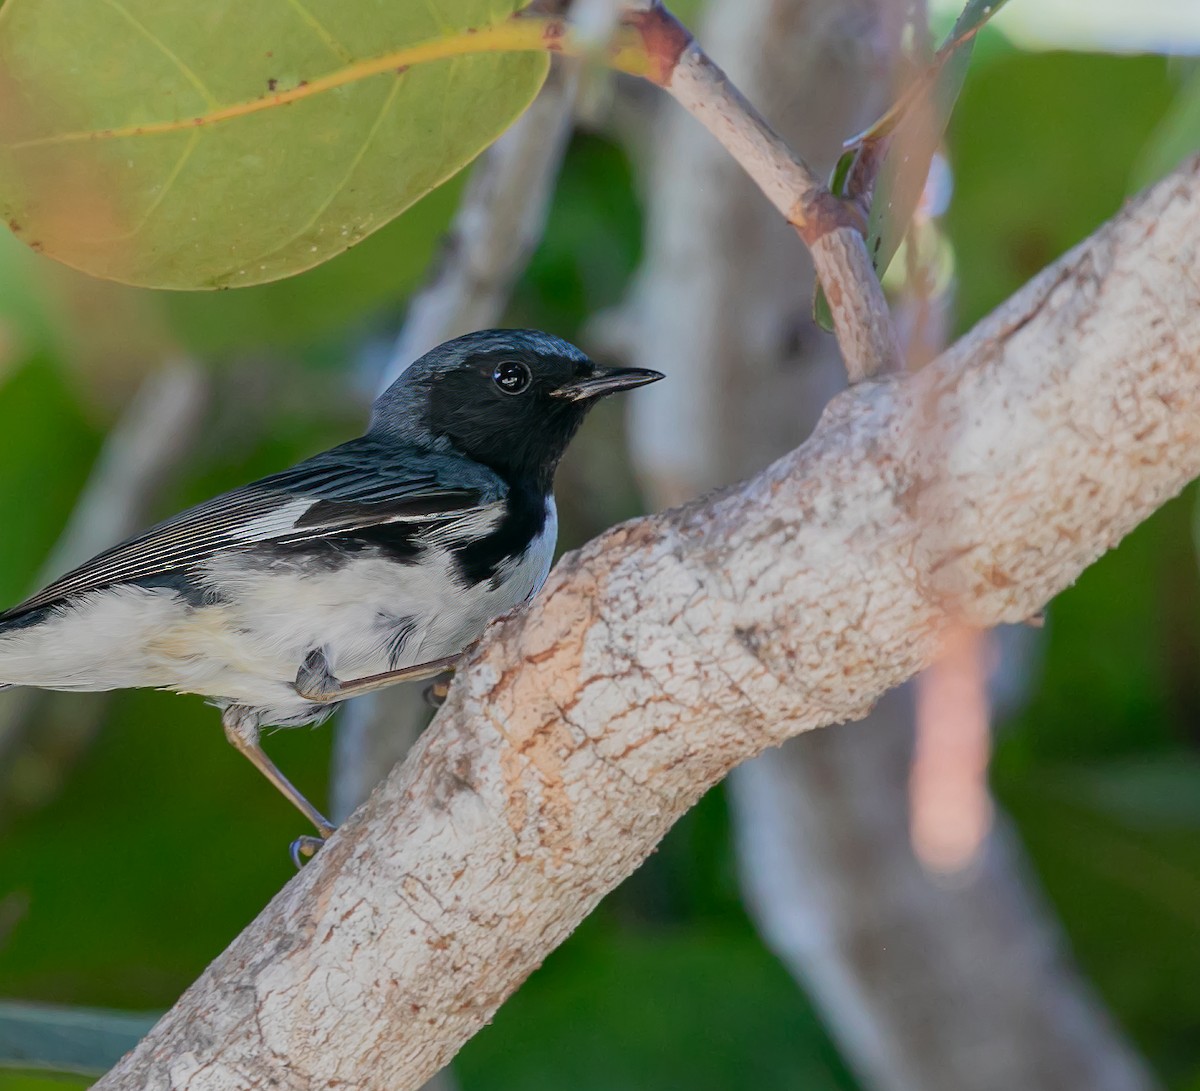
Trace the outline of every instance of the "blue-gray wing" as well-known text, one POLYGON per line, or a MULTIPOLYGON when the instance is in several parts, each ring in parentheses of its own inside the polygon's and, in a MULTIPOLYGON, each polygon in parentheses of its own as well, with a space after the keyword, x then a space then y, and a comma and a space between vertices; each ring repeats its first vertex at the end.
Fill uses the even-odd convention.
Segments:
POLYGON ((360 439, 308 460, 290 469, 216 497, 152 527, 99 554, 0 616, 1 623, 80 594, 116 584, 154 581, 195 567, 219 553, 294 548, 356 549, 374 544, 392 548, 466 524, 481 528, 498 518, 503 489, 484 477, 451 474, 435 459, 398 464, 360 439))

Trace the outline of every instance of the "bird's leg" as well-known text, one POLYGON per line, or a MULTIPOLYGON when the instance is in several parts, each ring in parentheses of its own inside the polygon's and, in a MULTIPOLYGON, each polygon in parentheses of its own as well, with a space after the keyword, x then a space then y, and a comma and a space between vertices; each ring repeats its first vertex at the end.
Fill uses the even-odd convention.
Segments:
MULTIPOLYGON (((228 741, 249 759, 278 790, 317 827, 321 842, 333 833, 336 827, 325 818, 287 778, 260 747, 260 725, 256 715, 236 706, 232 706, 223 712, 222 721, 228 741)), ((310 856, 318 846, 314 838, 301 838, 293 847, 293 859, 298 851, 310 856)))
POLYGON ((434 709, 439 709, 447 698, 454 671, 449 671, 424 688, 423 697, 428 706, 434 709))
POLYGON ((313 856, 324 845, 325 837, 307 836, 301 836, 294 840, 289 847, 289 855, 295 867, 299 870, 303 865, 306 859, 313 856))
POLYGON ((459 654, 396 670, 345 681, 338 680, 330 671, 327 659, 321 649, 314 649, 306 658, 298 672, 294 687, 300 696, 315 703, 330 703, 337 702, 406 681, 419 681, 435 677, 452 668, 461 659, 459 654))

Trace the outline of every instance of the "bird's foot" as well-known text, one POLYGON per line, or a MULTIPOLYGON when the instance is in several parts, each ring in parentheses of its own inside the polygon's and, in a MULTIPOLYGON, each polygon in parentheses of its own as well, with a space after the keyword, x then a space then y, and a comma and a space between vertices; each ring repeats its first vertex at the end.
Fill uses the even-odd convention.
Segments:
POLYGON ((423 689, 423 698, 428 705, 435 709, 439 709, 447 698, 452 680, 452 675, 449 674, 434 681, 423 689))
POLYGON ((298 671, 293 686, 297 693, 306 700, 325 704, 337 702, 385 688, 400 682, 414 682, 433 678, 455 667, 459 660, 457 654, 402 668, 342 682, 332 672, 323 650, 318 648, 308 654, 298 671))
POLYGON ((313 857, 325 843, 334 830, 331 826, 327 832, 320 836, 306 835, 299 837, 293 841, 289 847, 289 855, 295 867, 299 870, 309 858, 313 857))

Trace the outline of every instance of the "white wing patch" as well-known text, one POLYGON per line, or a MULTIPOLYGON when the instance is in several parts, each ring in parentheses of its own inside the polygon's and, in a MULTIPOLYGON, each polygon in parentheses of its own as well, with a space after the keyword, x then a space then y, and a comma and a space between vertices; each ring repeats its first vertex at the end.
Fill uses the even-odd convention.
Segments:
POLYGON ((236 526, 231 527, 228 532, 231 537, 245 541, 257 541, 270 540, 295 527, 299 521, 318 501, 313 498, 299 498, 282 504, 274 510, 236 526))
POLYGON ((501 502, 472 509, 440 524, 433 525, 421 538, 422 542, 435 547, 484 536, 496 527, 503 517, 505 507, 501 502))

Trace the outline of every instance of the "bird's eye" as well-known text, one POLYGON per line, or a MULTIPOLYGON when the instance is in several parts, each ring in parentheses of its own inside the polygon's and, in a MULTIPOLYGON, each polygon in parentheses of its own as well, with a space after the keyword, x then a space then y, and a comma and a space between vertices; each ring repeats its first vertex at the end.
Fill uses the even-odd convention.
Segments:
POLYGON ((529 368, 524 363, 509 361, 497 365, 492 376, 493 381, 500 390, 507 394, 519 394, 525 391, 530 385, 532 381, 532 375, 529 368))

